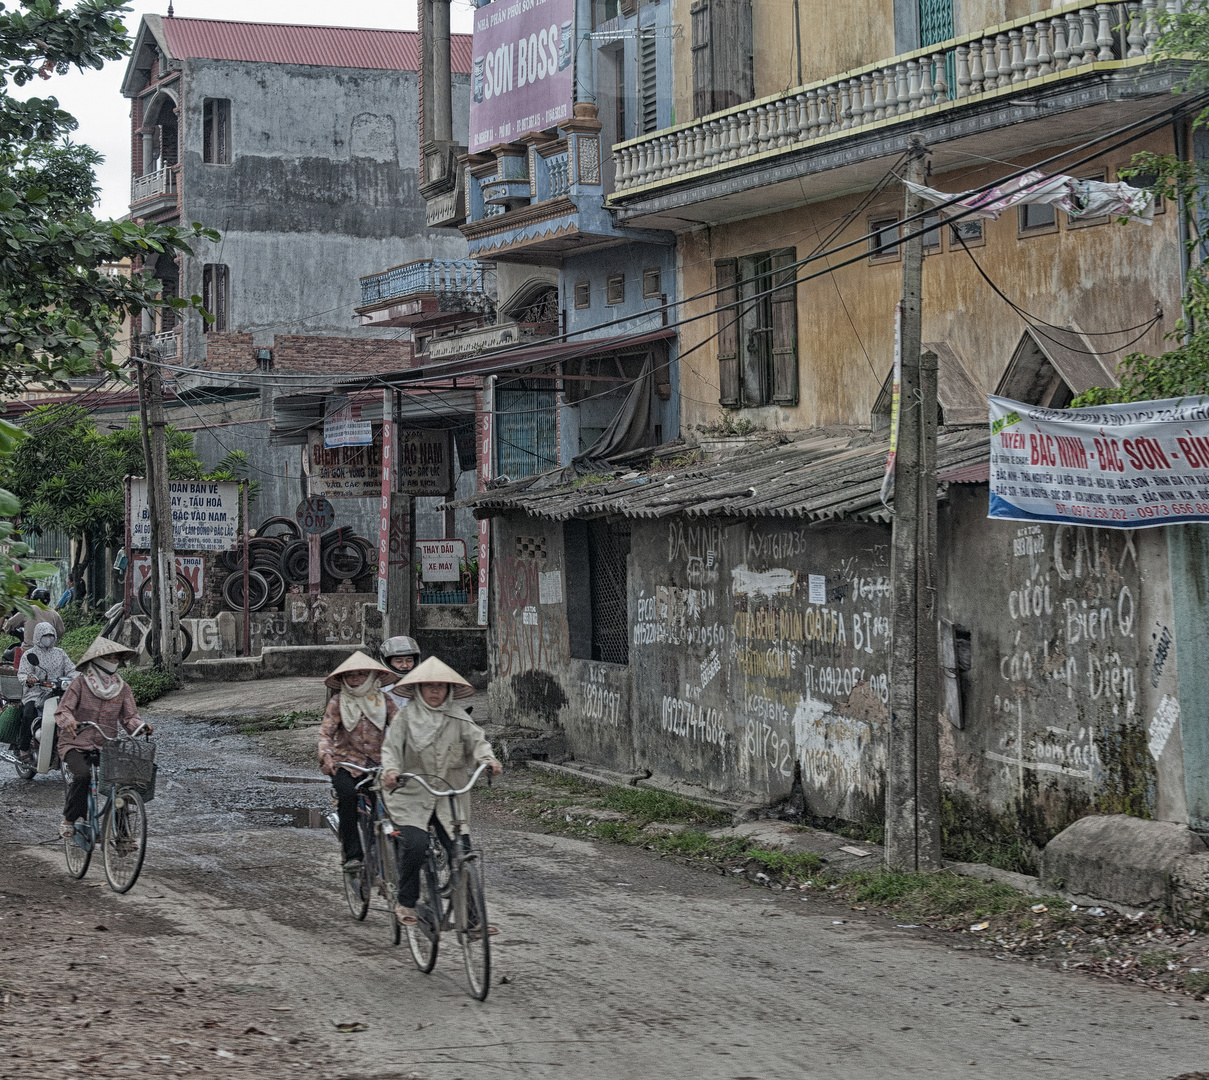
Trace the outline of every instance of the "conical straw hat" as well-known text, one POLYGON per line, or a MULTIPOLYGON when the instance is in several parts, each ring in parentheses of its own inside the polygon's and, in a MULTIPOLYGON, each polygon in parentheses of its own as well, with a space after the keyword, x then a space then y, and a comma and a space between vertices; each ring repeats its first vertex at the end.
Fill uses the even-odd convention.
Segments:
POLYGON ((382 674, 387 676, 386 684, 393 682, 397 674, 376 660, 361 651, 356 651, 336 668, 325 680, 325 684, 329 689, 337 690, 341 689, 341 677, 347 674, 364 672, 382 674))
POLYGON ((80 659, 79 664, 84 664, 94 660, 114 656, 119 660, 127 660, 136 655, 135 651, 117 642, 99 635, 80 659))
POLYGON ((475 690, 463 677, 442 661, 434 656, 425 660, 402 678, 400 682, 407 685, 421 683, 447 683, 452 685, 454 699, 460 699, 474 696, 475 690))

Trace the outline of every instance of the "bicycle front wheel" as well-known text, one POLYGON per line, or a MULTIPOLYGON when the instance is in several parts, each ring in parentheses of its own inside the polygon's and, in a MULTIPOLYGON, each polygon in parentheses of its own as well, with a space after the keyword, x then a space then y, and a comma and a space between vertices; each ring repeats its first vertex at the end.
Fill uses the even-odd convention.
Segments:
POLYGON ((455 908, 458 934, 462 947, 465 968, 472 996, 482 1001, 488 996, 490 981, 490 938, 482 877, 481 859, 473 853, 465 857, 460 870, 455 869, 455 908))
POLYGON ((93 841, 90 827, 86 824, 77 823, 73 837, 64 840, 64 849, 67 868, 69 875, 75 879, 81 879, 86 874, 90 864, 93 848, 93 841))
POLYGON ((397 901, 397 864, 393 839, 389 831, 389 823, 379 820, 377 848, 379 855, 379 871, 381 875, 381 891, 388 910, 390 940, 392 945, 396 946, 401 942, 402 929, 395 915, 394 909, 397 901))
POLYGON ((417 925, 406 927, 408 945, 414 962, 421 972, 428 973, 432 971, 437 960, 442 912, 440 895, 436 885, 436 878, 430 857, 421 870, 420 877, 420 889, 416 910, 419 921, 417 925))
POLYGON ((102 850, 105 875, 112 890, 118 893, 125 893, 133 887, 141 871, 146 851, 146 816, 144 803, 138 792, 128 789, 114 793, 102 822, 102 850))

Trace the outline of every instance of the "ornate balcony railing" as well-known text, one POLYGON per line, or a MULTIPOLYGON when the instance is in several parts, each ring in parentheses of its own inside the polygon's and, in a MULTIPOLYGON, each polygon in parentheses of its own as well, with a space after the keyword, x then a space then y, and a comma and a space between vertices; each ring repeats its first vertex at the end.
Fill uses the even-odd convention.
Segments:
POLYGON ((172 195, 176 193, 176 176, 174 167, 169 166, 157 170, 144 176, 133 178, 131 200, 132 204, 154 197, 172 195))
POLYGON ((161 360, 174 360, 178 354, 178 334, 175 330, 153 335, 151 341, 152 347, 161 360))
POLYGON ((366 305, 385 300, 425 293, 482 294, 487 292, 487 265, 474 260, 449 260, 431 259, 412 262, 393 268, 381 273, 361 278, 361 304, 366 305))
POLYGON ((548 158, 546 162, 549 175, 549 194, 551 198, 562 196, 568 194, 570 188, 569 179, 569 156, 566 152, 548 158))
POLYGON ((789 148, 949 102, 1000 92, 1016 93, 1028 82, 1063 72, 1090 71, 1097 62, 1139 59, 1153 54, 1158 34, 1158 11, 1179 11, 1180 0, 1144 0, 1113 4, 1072 3, 954 39, 738 107, 615 146, 615 188, 618 193, 738 161, 772 150, 789 148))

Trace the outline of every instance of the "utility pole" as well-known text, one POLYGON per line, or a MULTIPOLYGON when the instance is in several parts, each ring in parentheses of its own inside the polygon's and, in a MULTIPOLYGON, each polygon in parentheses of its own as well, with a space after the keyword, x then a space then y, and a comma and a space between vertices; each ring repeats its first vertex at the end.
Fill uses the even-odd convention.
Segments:
POLYGON ((162 373, 158 363, 139 364, 140 386, 140 404, 147 469, 148 504, 151 521, 151 572, 153 579, 153 606, 159 618, 153 620, 153 643, 158 639, 161 662, 174 680, 178 678, 181 659, 181 640, 175 581, 175 558, 169 486, 162 373))
MULTIPOLYGON (((925 871, 941 866, 940 841, 938 704, 939 688, 936 561, 936 482, 937 356, 922 353, 922 234, 902 243, 903 277, 901 316, 901 368, 892 547, 893 612, 889 741, 886 796, 886 862, 890 868, 903 871, 925 871)), ((906 179, 921 186, 926 178, 926 150, 919 135, 912 137, 906 179)), ((907 188, 904 219, 922 213, 926 203, 907 188)), ((921 229, 920 219, 905 226, 909 233, 921 229)))

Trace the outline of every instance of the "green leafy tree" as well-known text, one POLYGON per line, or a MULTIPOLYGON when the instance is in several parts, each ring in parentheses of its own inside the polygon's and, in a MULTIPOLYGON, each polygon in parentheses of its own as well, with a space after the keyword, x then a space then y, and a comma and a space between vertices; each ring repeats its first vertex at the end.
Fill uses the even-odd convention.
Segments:
POLYGON ((16 100, 9 90, 77 68, 96 69, 127 54, 130 40, 119 14, 130 9, 117 0, 87 0, 63 9, 55 0, 24 0, 17 8, 0 8, 0 391, 14 391, 33 381, 52 387, 114 367, 112 348, 123 319, 157 307, 200 308, 200 298, 162 297, 159 283, 148 274, 111 275, 101 267, 154 253, 191 253, 189 241, 199 238, 218 240, 218 234, 195 223, 191 228, 96 220, 91 211, 96 191, 92 169, 100 158, 92 151, 65 141, 77 122, 51 97, 16 100))

